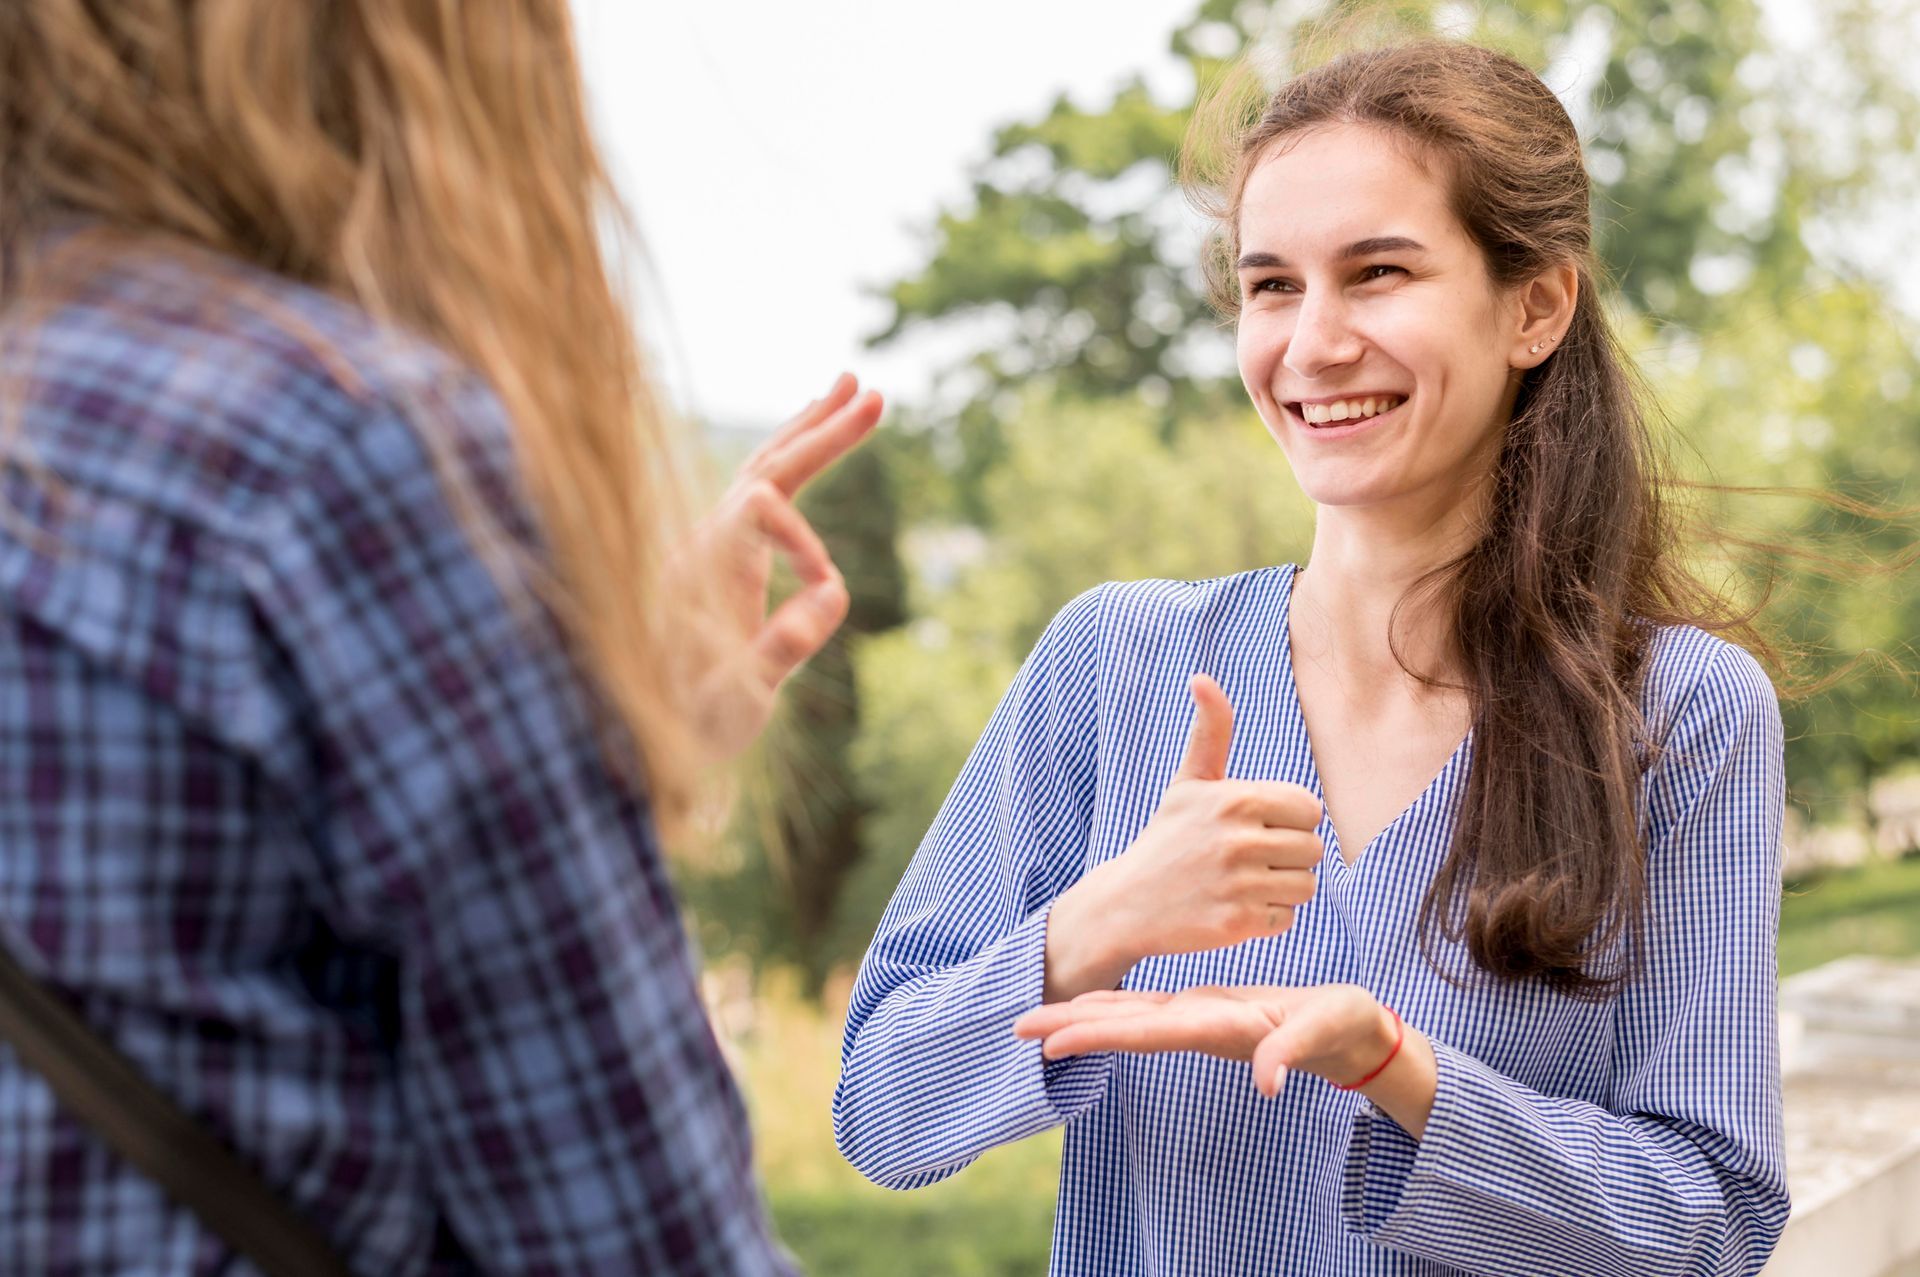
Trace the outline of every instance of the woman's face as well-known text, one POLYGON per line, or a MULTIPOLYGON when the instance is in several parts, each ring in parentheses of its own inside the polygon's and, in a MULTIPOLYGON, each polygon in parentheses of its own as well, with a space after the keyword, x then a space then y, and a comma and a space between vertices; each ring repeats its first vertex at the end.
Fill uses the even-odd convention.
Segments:
POLYGON ((1448 206, 1444 187, 1378 129, 1341 124, 1289 138, 1256 165, 1246 183, 1240 215, 1238 364, 1246 388, 1309 498, 1322 506, 1403 506, 1436 514, 1456 506, 1490 470, 1517 388, 1509 361, 1522 320, 1518 305, 1493 290, 1480 253, 1448 206))

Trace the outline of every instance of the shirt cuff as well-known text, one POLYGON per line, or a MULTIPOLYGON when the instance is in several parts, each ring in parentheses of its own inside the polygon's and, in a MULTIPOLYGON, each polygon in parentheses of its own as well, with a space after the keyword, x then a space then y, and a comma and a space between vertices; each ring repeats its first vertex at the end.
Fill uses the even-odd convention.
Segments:
POLYGON ((1435 1095, 1422 1138, 1417 1140, 1364 1097, 1356 1110, 1343 1169, 1341 1215, 1346 1228, 1381 1244, 1417 1245, 1424 1219, 1423 1202, 1446 1176, 1447 1169, 1462 1138, 1462 1123, 1470 1123, 1467 1092, 1472 1088, 1467 1074, 1480 1066, 1444 1043, 1431 1041, 1438 1076, 1435 1095))
MULTIPOLYGON (((1045 1098, 1058 1122, 1070 1122, 1104 1097, 1112 1071, 1113 1053, 1099 1052, 1047 1061, 1042 1055, 1040 1041, 1022 1042, 1040 1064, 1040 1079, 1045 1098)), ((1016 1014, 1041 1005, 1045 986, 1045 939, 1052 906, 1051 902, 1020 925, 1015 934, 1021 936, 1018 959, 1027 976, 1023 989, 1026 1001, 1016 1014), (1020 935, 1030 927, 1031 935, 1020 935)))

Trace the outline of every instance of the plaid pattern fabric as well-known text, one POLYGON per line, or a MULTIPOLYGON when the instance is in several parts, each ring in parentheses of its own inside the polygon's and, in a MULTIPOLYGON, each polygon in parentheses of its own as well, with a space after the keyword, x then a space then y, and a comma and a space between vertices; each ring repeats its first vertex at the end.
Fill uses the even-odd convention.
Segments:
MULTIPOLYGON (((443 499, 417 421, 443 422, 484 495, 532 545, 500 404, 481 382, 423 344, 378 331, 361 311, 265 273, 131 250, 107 257, 57 309, 7 322, 5 371, 19 409, 8 428, 68 489, 60 502, 18 467, 7 470, 0 538, 0 938, 183 1105, 225 1135, 365 1273, 753 1274, 791 1271, 769 1232, 753 1181, 743 1108, 699 1003, 693 964, 644 803, 602 763, 592 699, 554 631, 519 623, 443 499)), ((7 1274, 238 1274, 252 1270, 55 1106, 48 1087, 0 1047, 0 1261, 7 1274)))
POLYGON ((1200 985, 1360 983, 1434 1040, 1439 1086, 1423 1138, 1416 1142, 1364 1097, 1295 1071, 1276 1100, 1261 1098, 1245 1064, 1185 1053, 1041 1059, 1040 1043, 1012 1038, 1012 1019, 1041 1001, 1048 908, 1090 866, 1124 852, 1154 811, 1181 756, 1192 707, 1186 681, 1195 670, 1213 674, 1235 707, 1230 776, 1320 785, 1294 685, 1287 632, 1292 566, 1207 581, 1109 583, 1068 604, 1042 637, 974 749, 881 921, 854 988, 833 1112, 846 1158, 876 1183, 912 1189, 957 1173, 989 1147, 1066 1124, 1051 1272, 1067 1277, 1469 1277, 1693 1277, 1757 1273, 1788 1218, 1775 1001, 1783 775, 1782 730, 1773 688, 1747 652, 1688 626, 1659 630, 1642 698, 1653 735, 1667 746, 1643 780, 1651 917, 1639 976, 1614 999, 1577 1001, 1534 981, 1479 981, 1461 945, 1435 946, 1452 984, 1422 957, 1416 931, 1419 905, 1448 849, 1473 750, 1469 735, 1420 796, 1348 863, 1326 818, 1317 892, 1286 933, 1208 952, 1150 957, 1127 973, 1125 987, 1169 991, 1200 985))

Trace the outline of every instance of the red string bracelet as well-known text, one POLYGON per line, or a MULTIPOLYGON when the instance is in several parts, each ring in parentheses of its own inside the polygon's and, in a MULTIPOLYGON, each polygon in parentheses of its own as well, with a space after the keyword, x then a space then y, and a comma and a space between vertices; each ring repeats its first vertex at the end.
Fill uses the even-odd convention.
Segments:
POLYGON ((1384 1007, 1394 1019, 1396 1024, 1396 1039, 1391 1050, 1379 1066, 1353 1084, 1345 1085, 1329 1082, 1336 1089, 1342 1091, 1353 1091, 1361 1088, 1382 1074, 1397 1056, 1404 1042, 1404 1023, 1391 1007, 1384 1007))

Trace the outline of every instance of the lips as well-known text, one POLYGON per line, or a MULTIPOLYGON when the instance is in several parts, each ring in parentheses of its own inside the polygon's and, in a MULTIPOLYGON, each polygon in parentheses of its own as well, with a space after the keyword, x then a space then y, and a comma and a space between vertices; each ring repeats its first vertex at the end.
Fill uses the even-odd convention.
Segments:
POLYGON ((1334 422, 1312 423, 1306 420, 1302 411, 1302 401, 1283 401, 1281 406, 1290 420, 1302 433, 1319 438, 1338 439, 1361 433, 1374 424, 1392 418, 1405 409, 1410 399, 1403 396, 1399 403, 1391 409, 1368 416, 1334 422))

